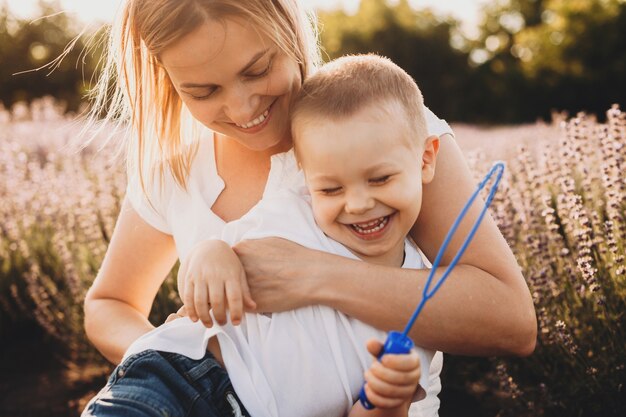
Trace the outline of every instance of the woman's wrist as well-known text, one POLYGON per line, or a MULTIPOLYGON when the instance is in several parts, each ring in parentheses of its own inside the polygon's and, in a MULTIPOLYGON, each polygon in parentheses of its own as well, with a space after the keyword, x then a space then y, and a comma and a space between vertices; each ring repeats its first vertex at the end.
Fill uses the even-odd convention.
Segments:
POLYGON ((332 271, 334 263, 335 256, 327 253, 315 250, 309 250, 310 253, 307 260, 306 265, 294 265, 290 272, 295 276, 290 277, 296 288, 297 294, 297 298, 301 300, 301 307, 320 304, 328 306, 329 296, 333 291, 332 271))
POLYGON ((310 273, 308 275, 311 280, 307 293, 309 304, 319 304, 342 310, 342 307, 354 292, 354 277, 360 276, 364 271, 360 268, 367 268, 369 264, 344 257, 323 252, 318 252, 318 256, 313 261, 314 263, 310 273))

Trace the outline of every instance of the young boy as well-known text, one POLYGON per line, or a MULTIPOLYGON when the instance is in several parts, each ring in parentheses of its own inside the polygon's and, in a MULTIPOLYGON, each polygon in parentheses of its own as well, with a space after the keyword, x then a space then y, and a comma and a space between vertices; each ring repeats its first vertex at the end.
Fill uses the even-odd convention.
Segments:
MULTIPOLYGON (((373 55, 340 58, 326 65, 305 82, 293 107, 292 133, 297 164, 291 152, 274 156, 264 197, 244 218, 228 224, 219 239, 208 239, 198 244, 181 265, 179 273, 179 290, 190 318, 172 321, 143 337, 130 348, 126 356, 148 348, 181 353, 200 358, 207 347, 225 366, 238 396, 252 416, 322 416, 363 415, 406 416, 419 384, 427 398, 417 403, 421 416, 437 415, 438 402, 429 369, 434 353, 418 348, 406 355, 387 355, 380 364, 364 353, 363 346, 369 338, 385 339, 384 333, 328 307, 315 306, 269 315, 246 313, 241 323, 205 328, 202 323, 211 324, 209 301, 216 307, 215 294, 226 294, 235 290, 243 294, 242 303, 253 304, 246 293, 243 269, 231 246, 243 240, 274 236, 290 239, 305 246, 374 263, 412 268, 424 268, 417 250, 406 238, 420 211, 422 186, 433 179, 438 143, 437 136, 427 136, 421 93, 410 76, 390 61, 373 55), (379 408, 367 412, 357 400, 365 371, 367 398, 379 408), (203 340, 202 344, 183 348, 180 341, 192 338, 203 340)), ((380 343, 369 340, 366 348, 373 356, 379 351, 380 343)))

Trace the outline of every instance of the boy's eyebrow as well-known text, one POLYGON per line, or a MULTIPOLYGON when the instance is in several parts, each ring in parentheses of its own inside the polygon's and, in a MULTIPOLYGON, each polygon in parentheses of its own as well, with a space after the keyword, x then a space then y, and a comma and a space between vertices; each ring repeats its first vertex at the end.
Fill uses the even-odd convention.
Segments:
MULTIPOLYGON (((261 51, 260 51, 253 56, 248 62, 239 72, 239 74, 243 74, 268 52, 270 48, 267 48, 261 51)), ((215 87, 217 84, 205 83, 199 83, 185 82, 180 84, 180 88, 208 88, 215 87)))
POLYGON ((376 171, 383 169, 391 169, 395 167, 396 166, 392 163, 388 162, 381 162, 381 163, 368 167, 369 168, 365 171, 369 174, 376 171))
MULTIPOLYGON (((363 171, 365 174, 370 175, 378 170, 393 169, 397 166, 393 164, 395 163, 385 161, 368 167, 363 171)), ((323 181, 327 180, 330 181, 336 180, 334 176, 324 173, 319 173, 311 176, 310 177, 311 180, 323 181)))
POLYGON ((330 181, 334 179, 334 177, 330 175, 321 173, 322 174, 318 174, 311 176, 311 180, 323 181, 328 180, 330 181))

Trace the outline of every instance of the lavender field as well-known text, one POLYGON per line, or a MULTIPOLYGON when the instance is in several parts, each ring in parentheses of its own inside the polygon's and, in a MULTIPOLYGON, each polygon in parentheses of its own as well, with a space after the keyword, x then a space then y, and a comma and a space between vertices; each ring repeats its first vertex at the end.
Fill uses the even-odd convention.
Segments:
MULTIPOLYGON (((626 115, 616 105, 598 123, 593 116, 580 114, 573 118, 555 116, 554 122, 510 127, 484 127, 453 125, 458 141, 478 179, 497 158, 507 162, 507 171, 491 212, 514 251, 531 289, 539 322, 537 351, 529 358, 448 358, 442 384, 478 404, 476 415, 521 416, 618 416, 626 409, 624 394, 626 346, 626 263, 623 256, 626 243, 626 115)), ((28 107, 19 104, 10 110, 0 109, 0 349, 2 353, 0 376, 0 415, 17 415, 16 381, 8 382, 9 374, 1 371, 14 361, 11 345, 16 342, 19 327, 37 328, 42 340, 59 348, 50 354, 64 367, 59 377, 72 379, 77 384, 103 385, 108 367, 86 340, 82 327, 82 299, 97 271, 108 242, 125 189, 124 161, 116 154, 114 143, 99 147, 97 141, 81 151, 76 148, 82 124, 63 113, 53 101, 44 99, 28 107)), ((179 304, 171 277, 160 292, 151 319, 157 324, 179 304)), ((74 390, 61 400, 67 407, 60 415, 75 413, 92 391, 74 390)), ((452 415, 454 404, 445 404, 455 398, 444 390, 441 416, 452 415)), ((30 385, 26 388, 36 394, 41 387, 30 385)))

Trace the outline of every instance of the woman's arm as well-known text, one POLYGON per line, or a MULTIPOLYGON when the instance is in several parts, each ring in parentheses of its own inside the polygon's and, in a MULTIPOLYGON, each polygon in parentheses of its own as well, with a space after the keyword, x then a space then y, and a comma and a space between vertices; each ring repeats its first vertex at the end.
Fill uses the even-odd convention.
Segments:
POLYGON ((154 299, 160 286, 177 259, 174 243, 172 237, 153 228, 142 220, 126 199, 122 206, 113 235, 100 270, 85 299, 85 327, 88 338, 105 357, 114 364, 119 363, 125 351, 136 339, 154 328, 147 319, 154 299))
MULTIPOLYGON (((486 216, 472 243, 437 295, 427 303, 411 332, 411 336, 419 346, 457 354, 480 355, 504 354, 527 355, 533 351, 536 338, 536 319, 529 291, 511 250, 491 218, 486 216)), ((235 247, 245 269, 252 295, 260 311, 279 311, 312 304, 323 304, 339 310, 378 328, 388 330, 402 330, 420 299, 428 272, 379 266, 307 249, 282 239, 273 238, 256 241, 245 241, 235 247)), ((435 177, 424 189, 423 205, 412 235, 429 259, 433 260, 450 226, 475 188, 474 181, 458 146, 450 136, 444 135, 441 140, 435 177)), ((450 261, 479 211, 478 205, 470 212, 442 261, 443 266, 450 261)), ((435 279, 440 276, 445 267, 441 267, 435 279)))
MULTIPOLYGON (((515 257, 492 217, 486 215, 478 231, 455 270, 434 300, 439 299, 436 307, 441 309, 435 317, 431 316, 432 310, 426 311, 422 320, 429 322, 444 314, 446 309, 456 309, 455 315, 462 316, 467 313, 467 319, 459 324, 450 319, 442 323, 444 330, 449 333, 463 331, 460 327, 468 325, 475 332, 477 337, 485 337, 496 353, 511 353, 524 356, 533 352, 535 344, 537 324, 531 295, 515 257)), ((411 235, 430 261, 434 259, 450 227, 475 189, 476 184, 457 143, 451 135, 442 135, 434 180, 424 187, 423 205, 411 235)), ((483 206, 482 201, 474 205, 460 226, 442 260, 443 265, 449 264, 469 232, 483 206)))

